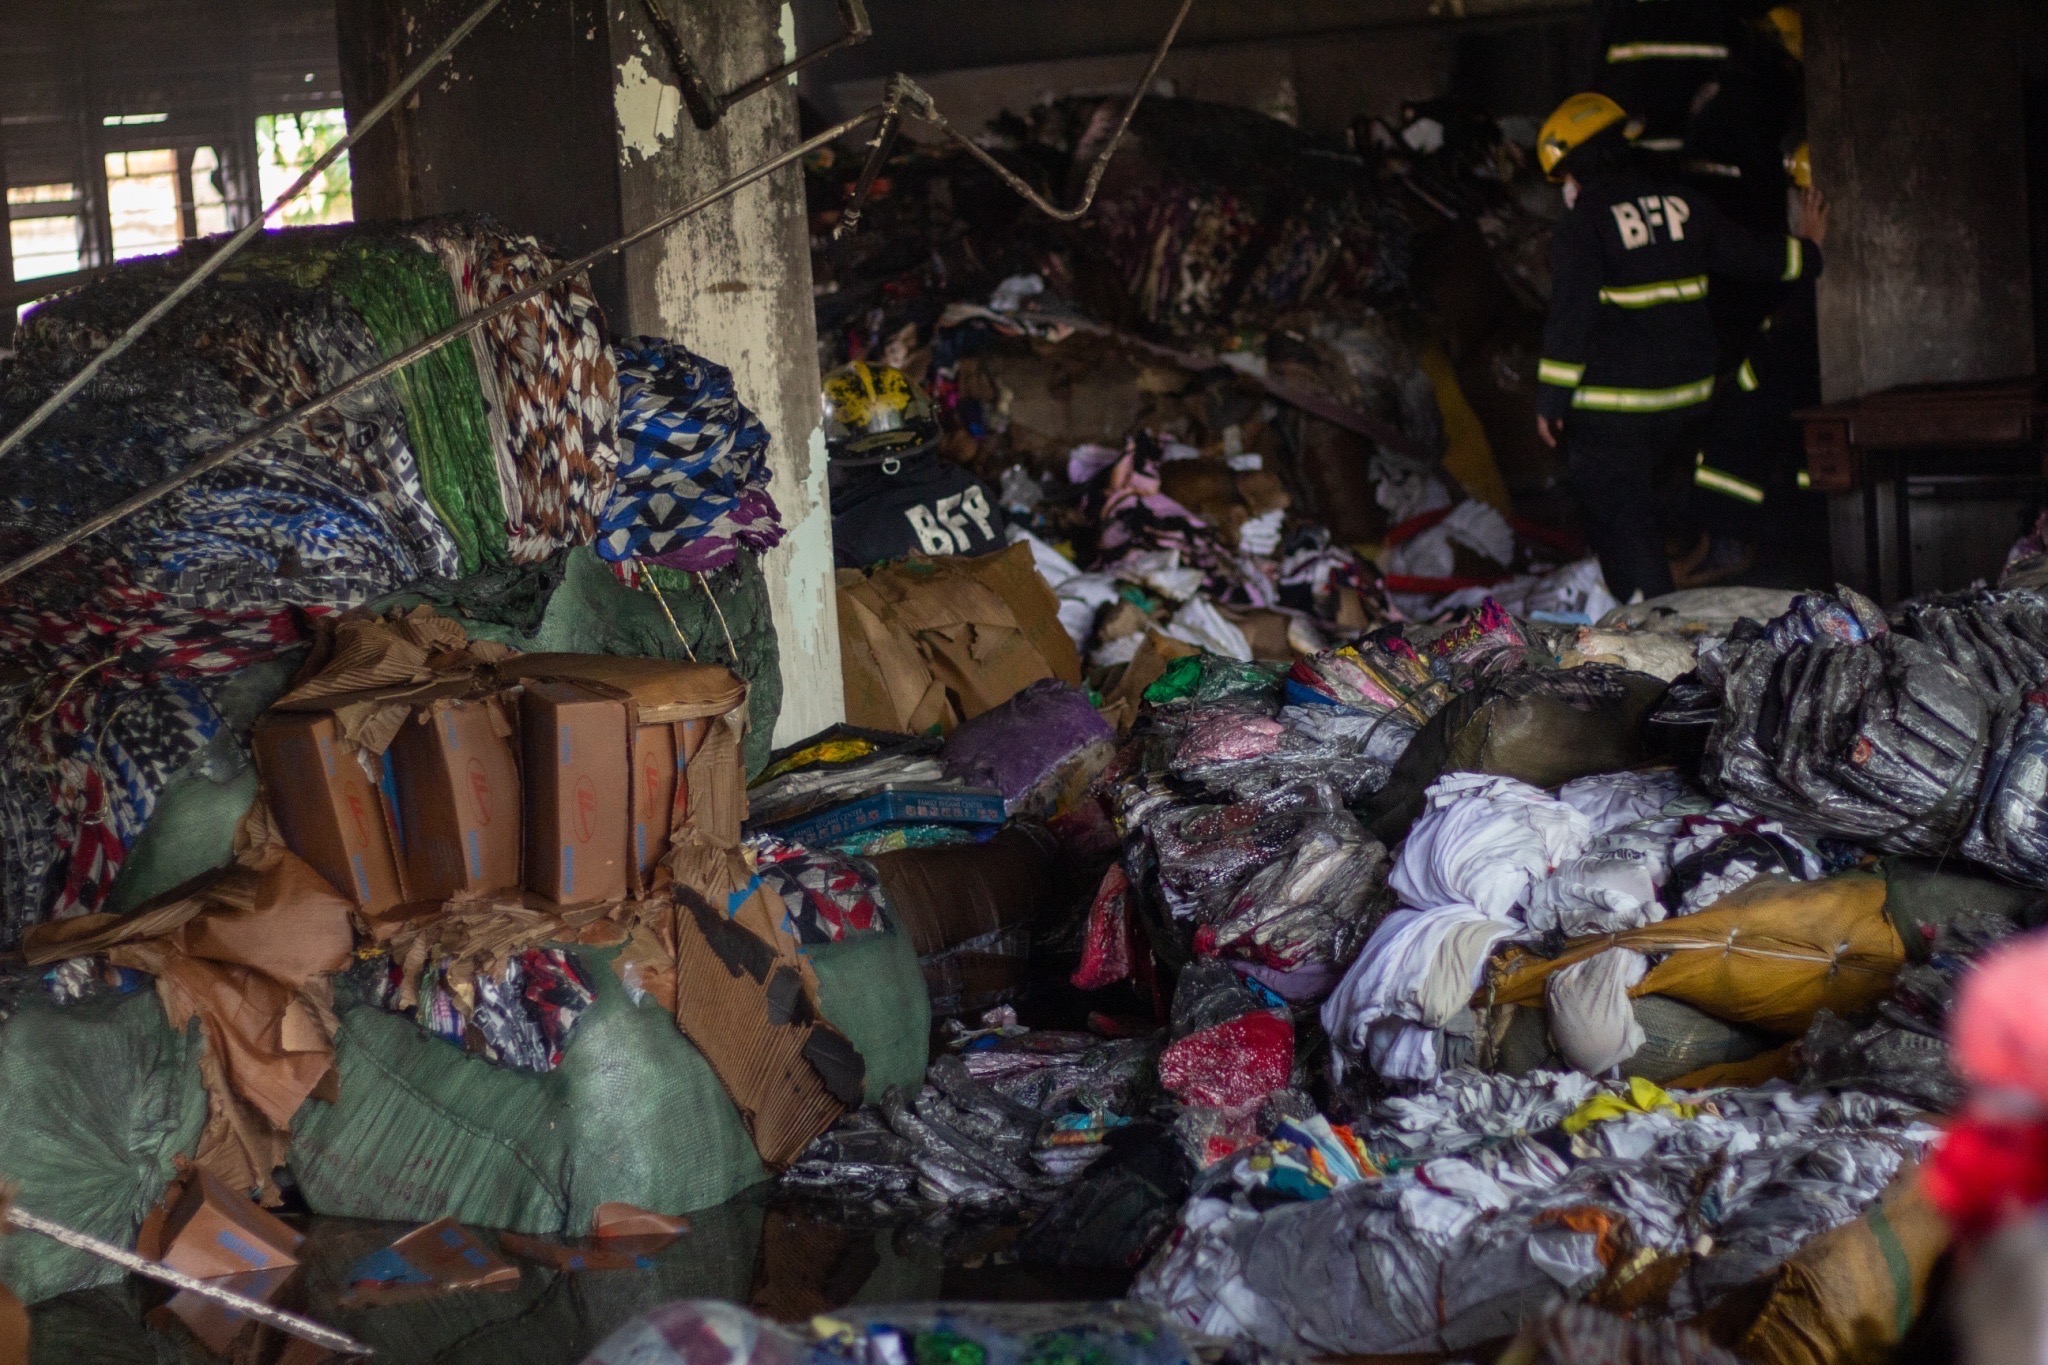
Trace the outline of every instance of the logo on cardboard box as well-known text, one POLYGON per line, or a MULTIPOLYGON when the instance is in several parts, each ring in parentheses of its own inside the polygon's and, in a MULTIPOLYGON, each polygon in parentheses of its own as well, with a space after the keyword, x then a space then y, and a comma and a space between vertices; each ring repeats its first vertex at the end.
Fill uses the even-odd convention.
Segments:
POLYGON ((359 846, 368 845, 371 841, 364 805, 360 793, 351 791, 347 796, 346 801, 355 832, 356 841, 359 846))
POLYGON ((468 760, 467 769, 477 823, 487 827, 492 823, 493 811, 493 801, 490 780, 479 759, 473 757, 468 760))
POLYGON ((587 774, 577 778, 574 794, 574 830, 577 842, 587 844, 594 837, 594 819, 598 802, 598 796, 594 782, 587 774))

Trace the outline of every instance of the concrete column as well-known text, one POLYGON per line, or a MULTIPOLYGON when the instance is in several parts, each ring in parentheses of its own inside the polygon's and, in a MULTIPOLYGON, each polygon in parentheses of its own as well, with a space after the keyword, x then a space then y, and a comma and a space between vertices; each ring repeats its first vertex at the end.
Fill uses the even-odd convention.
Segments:
MULTIPOLYGON (((802 171, 794 165, 632 250, 625 261, 626 303, 620 330, 667 335, 732 368, 740 395, 771 431, 772 490, 790 534, 763 562, 779 641, 784 697, 775 742, 787 743, 844 719, 808 235, 802 171)), ((636 0, 612 0, 611 11, 621 215, 628 227, 650 221, 798 141, 796 88, 781 84, 735 105, 711 131, 699 130, 684 111, 675 78, 636 0)), ((727 90, 783 61, 795 34, 787 6, 768 0, 655 0, 667 5, 698 68, 715 90, 727 90)))
POLYGON ((1979 0, 1960 8, 1943 0, 1809 0, 1805 7, 1808 111, 1815 178, 1836 205, 1818 301, 1824 398, 1832 402, 1903 384, 2000 379, 2030 373, 2035 364, 2021 59, 2016 0, 1979 0))

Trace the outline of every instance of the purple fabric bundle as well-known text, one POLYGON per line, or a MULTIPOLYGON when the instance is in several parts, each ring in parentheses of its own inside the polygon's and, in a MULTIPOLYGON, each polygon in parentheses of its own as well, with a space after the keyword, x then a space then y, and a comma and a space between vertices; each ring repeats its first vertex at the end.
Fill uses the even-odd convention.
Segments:
POLYGON ((1079 690, 1058 681, 1045 678, 1029 686, 1003 704, 963 723, 951 734, 942 755, 948 774, 965 782, 998 791, 1013 811, 1037 788, 1084 748, 1114 740, 1114 731, 1079 690))

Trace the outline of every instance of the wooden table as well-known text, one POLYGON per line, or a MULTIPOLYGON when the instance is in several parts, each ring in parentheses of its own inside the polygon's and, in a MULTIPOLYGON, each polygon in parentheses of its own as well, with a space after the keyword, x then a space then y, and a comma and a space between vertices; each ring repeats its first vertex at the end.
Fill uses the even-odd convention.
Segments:
POLYGON ((1882 580, 1878 488, 1888 481, 1892 486, 1895 527, 1894 564, 1898 597, 1912 595, 1911 497, 1916 490, 1928 496, 1982 495, 2001 491, 2039 495, 2048 485, 2048 409, 2041 379, 2026 378, 1986 383, 1907 386, 1794 413, 1803 426, 1808 475, 1814 490, 1833 494, 1862 491, 1866 577, 1875 595, 1882 580))

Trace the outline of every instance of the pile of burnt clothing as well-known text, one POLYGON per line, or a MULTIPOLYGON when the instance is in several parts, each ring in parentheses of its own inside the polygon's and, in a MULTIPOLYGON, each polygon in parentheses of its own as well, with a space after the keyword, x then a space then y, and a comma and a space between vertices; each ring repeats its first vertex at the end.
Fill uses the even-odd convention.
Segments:
POLYGON ((1550 296, 1549 247, 1553 227, 1563 205, 1536 163, 1536 121, 1524 115, 1494 117, 1450 98, 1404 104, 1392 122, 1375 118, 1354 129, 1352 140, 1361 152, 1375 159, 1377 174, 1406 188, 1439 218, 1455 225, 1475 225, 1492 254, 1497 271, 1527 306, 1540 311, 1550 296))
POLYGON ((1107 1151, 1104 1143, 1149 1102, 1157 1045, 1145 1039, 1106 1039, 1090 1034, 1029 1030, 1017 1024, 1014 1010, 1002 1006, 972 1030, 950 1022, 949 1051, 931 1064, 922 1087, 913 1097, 892 1089, 880 1103, 850 1115, 817 1139, 781 1177, 782 1188, 813 1197, 890 1208, 934 1208, 981 1215, 1010 1214, 1042 1208, 1107 1151))
POLYGON ((1171 1244, 1147 1268, 1134 1293, 1186 1327, 1286 1354, 1357 1355, 1459 1351, 1506 1335, 1556 1302, 1609 1290, 1661 1261, 1667 1271, 1637 1285, 1641 1313, 1684 1320, 1773 1270, 1817 1234, 1855 1221, 1936 1135, 1908 1105, 1863 1094, 1800 1095, 1785 1087, 1673 1095, 1645 1082, 1607 1086, 1578 1075, 1549 1073, 1515 1081, 1458 1071, 1424 1094, 1382 1102, 1344 1131, 1317 1120, 1295 1124, 1201 1180, 1171 1244), (1302 1180, 1293 1170, 1328 1166, 1329 1180, 1302 1180))
MULTIPOLYGON (((1058 535, 1071 549, 1071 558, 1032 532, 1013 526, 1012 540, 1029 540, 1038 572, 1059 599, 1061 621, 1089 666, 1102 671, 1128 665, 1153 637, 1244 662, 1316 652, 1387 620, 1388 608, 1373 566, 1314 526, 1287 526, 1288 495, 1276 477, 1256 467, 1241 469, 1173 440, 1141 432, 1118 449, 1092 445, 1077 448, 1066 462, 1065 489, 1073 497, 1064 520, 1039 519, 1047 535, 1058 535)), ((1011 483, 1044 488, 1017 469, 1011 483)))
MULTIPOLYGON (((1063 232, 1033 213, 986 168, 965 154, 904 144, 892 155, 853 235, 836 239, 864 158, 851 147, 812 158, 809 189, 818 259, 821 328, 839 344, 880 355, 908 328, 926 335, 947 298, 985 297, 1002 278, 1033 270, 1095 318, 1169 334, 1219 327, 1312 303, 1385 297, 1406 287, 1409 198, 1377 184, 1363 161, 1275 119, 1227 105, 1156 97, 1142 103, 1089 215, 1063 232)), ((998 158, 1051 193, 1094 160, 1113 128, 1110 103, 1071 97, 998 122, 992 140, 998 158)))

